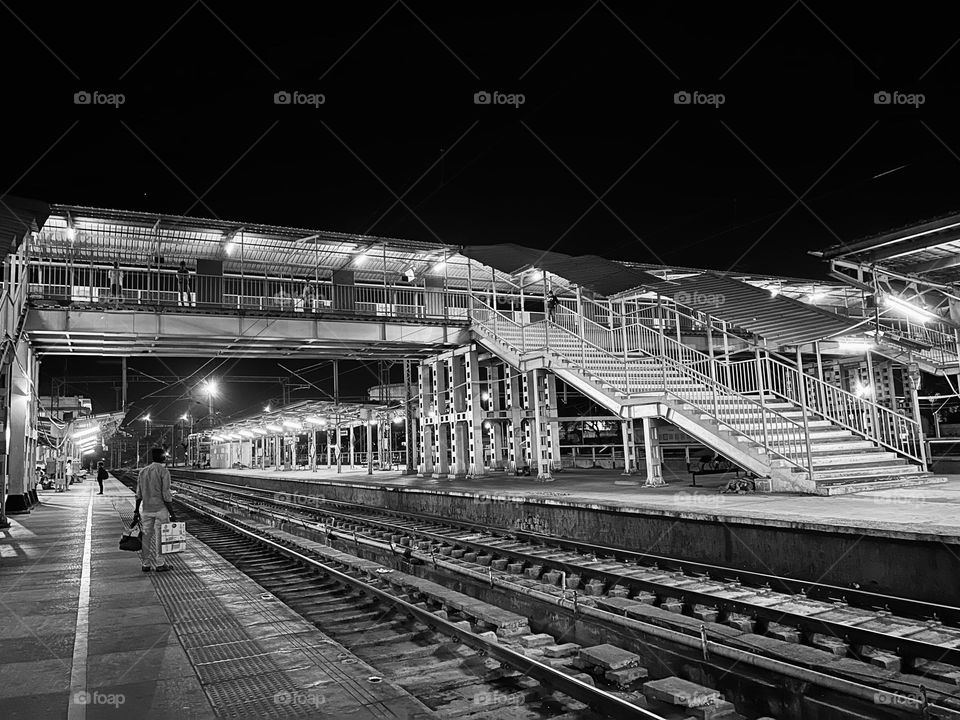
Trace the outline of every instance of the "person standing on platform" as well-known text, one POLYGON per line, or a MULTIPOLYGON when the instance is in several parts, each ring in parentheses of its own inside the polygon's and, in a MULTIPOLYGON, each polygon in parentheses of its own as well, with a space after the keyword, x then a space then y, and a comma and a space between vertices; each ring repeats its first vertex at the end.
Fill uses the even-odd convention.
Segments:
POLYGON ((312 282, 310 280, 306 280, 303 285, 302 290, 303 311, 309 313, 314 311, 314 303, 315 289, 312 282))
POLYGON ((178 294, 178 306, 191 306, 190 294, 191 290, 190 285, 190 277, 189 270, 186 268, 185 261, 181 260, 177 272, 178 294))
POLYGON ((66 489, 64 483, 65 477, 65 466, 66 460, 65 456, 62 454, 57 457, 56 463, 55 480, 55 486, 56 492, 62 492, 66 489))
POLYGON ((65 489, 69 489, 69 485, 73 483, 73 462, 71 457, 67 457, 64 465, 65 483, 65 489))
POLYGON ((119 267, 119 262, 115 260, 113 267, 108 273, 108 277, 110 284, 111 299, 115 304, 119 304, 123 302, 123 272, 119 267))
POLYGON ((147 573, 153 569, 158 572, 170 570, 160 552, 162 523, 176 522, 172 504, 171 476, 164 463, 165 453, 162 448, 152 448, 151 453, 152 463, 139 473, 137 485, 134 523, 143 522, 142 571, 147 573), (143 508, 142 518, 140 510, 142 504, 143 508))
POLYGON ((108 473, 105 468, 103 461, 99 461, 97 468, 97 480, 99 487, 99 493, 97 494, 103 495, 103 481, 108 478, 108 473))

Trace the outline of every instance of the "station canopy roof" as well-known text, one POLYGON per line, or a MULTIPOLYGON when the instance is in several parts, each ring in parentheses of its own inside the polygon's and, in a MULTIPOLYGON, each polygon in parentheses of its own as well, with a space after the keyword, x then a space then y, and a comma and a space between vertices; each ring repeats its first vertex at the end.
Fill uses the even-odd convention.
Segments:
POLYGON ((880 272, 928 283, 955 286, 960 284, 960 214, 950 214, 935 219, 888 231, 848 243, 837 244, 811 254, 827 260, 842 261, 880 272))
MULTIPOLYGON (((428 278, 457 287, 466 287, 471 272, 482 274, 475 262, 473 268, 455 245, 323 230, 70 205, 51 205, 49 216, 35 235, 34 243, 39 258, 57 261, 75 260, 111 265, 116 259, 122 266, 159 267, 174 270, 183 259, 192 269, 197 260, 220 260, 226 273, 329 279, 333 271, 352 270, 358 282, 414 282, 421 285, 428 278)), ((509 281, 501 272, 496 279, 506 287, 509 281)))
POLYGON ((257 413, 228 423, 207 433, 215 439, 251 439, 258 435, 270 436, 295 434, 312 429, 319 430, 337 427, 350 427, 364 424, 372 420, 387 422, 403 416, 403 406, 372 403, 337 403, 332 400, 300 400, 274 409, 269 412, 257 413))

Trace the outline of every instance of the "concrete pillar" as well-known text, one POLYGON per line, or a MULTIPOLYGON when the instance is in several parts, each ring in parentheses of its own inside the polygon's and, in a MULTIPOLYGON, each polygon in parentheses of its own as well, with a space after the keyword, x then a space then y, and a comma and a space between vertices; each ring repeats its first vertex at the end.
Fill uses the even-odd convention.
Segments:
POLYGON ((421 435, 420 462, 417 473, 419 477, 428 477, 433 475, 435 465, 434 464, 437 426, 431 422, 430 424, 426 424, 423 418, 421 418, 421 435))
POLYGON ((502 470, 505 466, 505 456, 507 451, 506 440, 506 430, 507 426, 505 422, 497 421, 491 422, 492 450, 492 462, 495 469, 502 470))
POLYGON ((635 452, 634 421, 630 419, 621 421, 622 441, 624 456, 624 466, 623 475, 629 475, 636 469, 635 452))
POLYGON ((465 410, 467 417, 467 471, 470 476, 475 477, 484 475, 486 471, 484 459, 483 425, 486 415, 482 399, 482 395, 484 391, 481 379, 481 370, 476 346, 472 346, 468 353, 464 355, 465 410))
POLYGON ((349 444, 348 448, 349 458, 349 462, 351 469, 354 469, 356 457, 355 456, 355 442, 354 438, 355 434, 355 429, 352 425, 349 428, 349 444))
POLYGON ((273 438, 274 454, 274 460, 275 470, 280 471, 282 468, 283 463, 282 452, 282 438, 278 435, 273 438))
POLYGON ((374 458, 373 449, 373 425, 369 419, 365 424, 366 430, 366 441, 367 463, 367 475, 373 475, 373 462, 374 458))
MULTIPOLYGON (((549 458, 552 470, 560 470, 560 453, 559 422, 546 422, 546 436, 548 440, 549 458)), ((545 373, 545 385, 546 391, 545 410, 548 417, 559 417, 557 385, 557 377, 552 373, 545 373)))
MULTIPOLYGON (((405 474, 412 474, 416 472, 419 465, 418 454, 417 429, 412 390, 412 361, 404 360, 405 405, 404 410, 405 423, 404 427, 405 433, 405 474)), ((418 402, 419 416, 423 416, 422 400, 418 402)))
POLYGON ((317 455, 316 430, 310 429, 308 437, 308 446, 309 466, 310 472, 316 472, 317 466, 317 455))
POLYGON ((515 472, 519 469, 527 467, 525 428, 524 427, 525 405, 524 401, 526 380, 525 375, 508 366, 506 370, 505 386, 509 415, 506 431, 508 452, 508 470, 515 472))
POLYGON ((452 455, 453 465, 453 475, 457 478, 464 478, 468 473, 468 461, 470 457, 469 438, 469 423, 462 421, 449 424, 452 430, 452 447, 454 451, 452 455))
POLYGON ((659 441, 659 428, 665 425, 664 421, 653 418, 643 418, 644 448, 646 471, 645 487, 657 487, 665 485, 662 472, 662 454, 659 441))
POLYGON ((533 421, 528 423, 529 455, 531 459, 532 469, 536 468, 538 481, 548 482, 553 480, 552 473, 552 448, 546 412, 547 386, 546 371, 539 369, 527 372, 527 407, 533 410, 533 421))
POLYGON ((8 461, 8 491, 5 508, 7 514, 19 514, 28 513, 31 502, 29 492, 30 480, 33 470, 33 459, 30 455, 30 436, 35 434, 34 428, 36 397, 33 389, 35 378, 30 377, 34 365, 31 350, 26 342, 21 342, 15 350, 15 360, 10 364, 8 373, 9 401, 6 438, 8 461))
POLYGON ((449 463, 450 423, 440 423, 436 426, 437 434, 437 451, 434 468, 433 477, 440 479, 448 478, 450 470, 449 463))
POLYGON ((327 444, 326 448, 327 462, 327 468, 329 469, 332 467, 333 463, 334 435, 334 431, 328 428, 326 432, 327 434, 327 444))

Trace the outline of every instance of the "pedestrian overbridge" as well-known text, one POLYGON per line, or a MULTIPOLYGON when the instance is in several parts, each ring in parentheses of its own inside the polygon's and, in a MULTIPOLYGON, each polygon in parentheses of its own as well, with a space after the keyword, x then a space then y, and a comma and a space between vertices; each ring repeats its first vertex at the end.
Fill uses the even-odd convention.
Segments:
POLYGON ((306 229, 54 204, 21 226, 4 265, 3 298, 5 382, 10 389, 15 442, 32 443, 34 422, 29 416, 38 358, 44 354, 365 359, 420 359, 416 429, 409 439, 407 465, 429 475, 480 474, 494 468, 531 471, 547 479, 559 461, 558 380, 622 422, 626 473, 640 469, 642 445, 649 484, 658 482, 657 423, 670 423, 778 489, 829 494, 867 487, 892 487, 929 480, 914 370, 872 349, 867 303, 853 304, 849 286, 777 277, 753 278, 706 270, 635 265, 594 256, 571 256, 516 246, 465 247, 306 229), (643 441, 634 437, 636 421, 643 422, 643 441))

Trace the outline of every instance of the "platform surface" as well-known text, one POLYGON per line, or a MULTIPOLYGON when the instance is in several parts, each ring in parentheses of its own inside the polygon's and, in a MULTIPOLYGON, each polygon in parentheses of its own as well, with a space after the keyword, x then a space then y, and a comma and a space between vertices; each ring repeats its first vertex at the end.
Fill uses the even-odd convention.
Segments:
POLYGON ((819 531, 844 532, 960 543, 960 475, 949 475, 946 483, 908 488, 870 491, 830 497, 793 494, 722 494, 718 492, 734 475, 699 476, 693 488, 689 474, 668 475, 665 487, 642 488, 642 479, 622 475, 619 470, 566 470, 556 473, 552 482, 541 482, 534 478, 501 473, 469 479, 438 479, 375 469, 371 476, 366 469, 343 467, 341 472, 321 466, 314 473, 307 470, 214 469, 201 472, 233 477, 254 476, 269 478, 380 486, 411 491, 467 494, 490 493, 541 503, 729 522, 778 526, 819 531))
POLYGON ((93 480, 75 484, 66 493, 40 492, 41 504, 29 514, 11 516, 11 528, 0 531, 0 693, 3 720, 122 718, 196 720, 211 718, 343 718, 355 720, 396 716, 398 710, 406 717, 430 717, 421 704, 387 681, 371 686, 366 680, 377 672, 361 661, 345 664, 342 659, 353 656, 205 546, 189 537, 186 552, 167 557, 173 571, 161 574, 141 572, 139 555, 117 549, 124 521, 132 517, 133 495, 129 489, 110 477, 101 497, 93 480))

